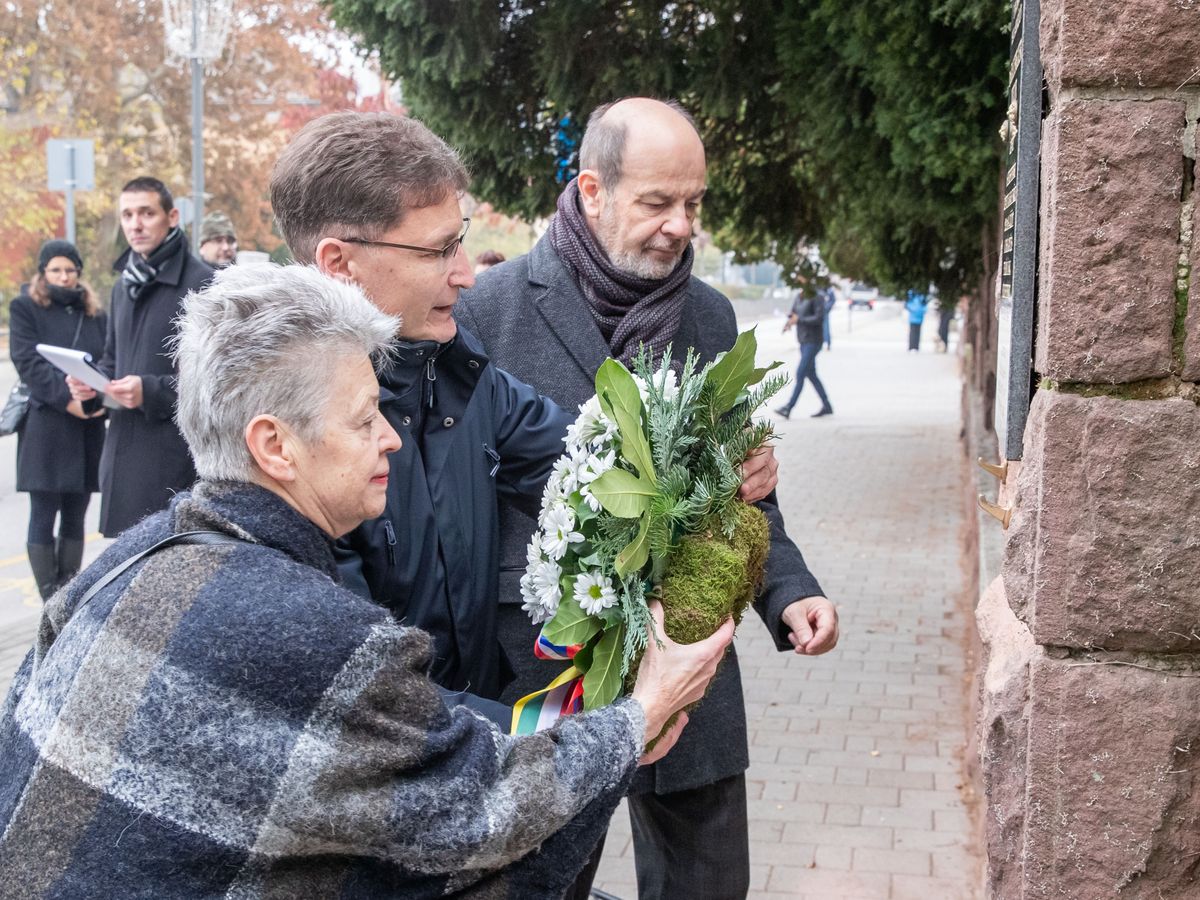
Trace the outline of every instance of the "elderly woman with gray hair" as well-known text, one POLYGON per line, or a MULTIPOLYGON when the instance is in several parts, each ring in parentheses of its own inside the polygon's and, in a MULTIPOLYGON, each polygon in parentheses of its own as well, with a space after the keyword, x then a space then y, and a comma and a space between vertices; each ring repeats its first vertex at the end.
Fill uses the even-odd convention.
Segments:
POLYGON ((464 707, 449 708, 427 676, 431 639, 337 585, 332 540, 383 509, 390 454, 401 442, 381 414, 370 356, 386 353, 398 325, 351 288, 308 269, 259 266, 224 269, 209 288, 188 298, 176 350, 180 372, 178 420, 201 477, 194 489, 130 530, 47 605, 35 648, 22 664, 0 717, 0 880, 6 896, 189 897, 559 897, 583 864, 635 770, 643 747, 674 711, 700 697, 732 633, 731 624, 703 644, 650 646, 631 697, 526 737, 512 737, 464 707))

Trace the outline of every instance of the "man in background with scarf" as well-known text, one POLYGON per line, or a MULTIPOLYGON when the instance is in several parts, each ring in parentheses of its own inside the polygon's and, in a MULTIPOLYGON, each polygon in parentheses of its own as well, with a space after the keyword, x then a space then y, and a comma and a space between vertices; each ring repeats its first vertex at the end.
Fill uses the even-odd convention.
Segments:
MULTIPOLYGON (((704 363, 732 346, 738 330, 729 299, 691 275, 693 225, 706 189, 705 150, 691 118, 678 104, 635 97, 597 108, 589 120, 580 151, 581 172, 563 192, 549 230, 528 255, 489 269, 461 298, 454 314, 480 341, 492 361, 570 410, 593 395, 596 369, 610 354, 629 366, 644 343, 659 357, 668 347, 679 364, 693 346, 704 363)), ((745 770, 749 764, 744 706, 736 656, 731 653, 670 756, 638 772, 630 796, 639 898, 742 898, 750 880, 745 770)), ((780 649, 813 656, 831 650, 837 641, 837 614, 786 533, 773 493, 760 504, 772 527, 764 591, 755 605, 780 649)), ((518 580, 525 567, 525 541, 535 526, 516 506, 501 503, 501 640, 518 676, 502 697, 507 703, 550 682, 564 664, 534 660, 530 652, 538 632, 521 609, 518 580)), ((599 855, 568 897, 586 897, 599 855)))
MULTIPOLYGON (((186 293, 206 286, 214 270, 189 252, 172 196, 161 180, 143 175, 124 185, 119 198, 120 223, 129 247, 113 266, 122 275, 112 289, 105 352, 97 367, 111 379, 106 392, 111 401, 110 425, 100 465, 101 506, 100 531, 107 537, 114 537, 152 512, 164 509, 175 492, 189 488, 196 478, 191 457, 174 420, 176 400, 176 374, 167 345, 176 332, 174 322, 186 293)), ((96 403, 96 392, 78 380, 67 378, 74 398, 96 403)))

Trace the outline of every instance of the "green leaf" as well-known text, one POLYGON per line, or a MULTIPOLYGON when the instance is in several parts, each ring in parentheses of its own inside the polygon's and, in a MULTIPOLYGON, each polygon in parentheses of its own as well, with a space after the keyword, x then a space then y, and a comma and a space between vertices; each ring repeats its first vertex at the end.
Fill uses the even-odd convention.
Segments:
POLYGON ((626 368, 617 360, 609 358, 600 366, 595 379, 597 395, 603 411, 616 425, 621 437, 621 455, 637 468, 640 475, 653 484, 656 480, 649 444, 642 423, 644 410, 637 384, 626 368))
POLYGON ((645 516, 641 520, 638 532, 633 541, 620 551, 616 558, 614 565, 617 574, 622 577, 639 571, 645 564, 649 557, 649 517, 645 516))
POLYGON ((590 711, 607 705, 617 698, 621 688, 622 681, 620 672, 621 666, 624 625, 606 631, 595 648, 589 669, 584 677, 584 709, 590 711))
POLYGON ((715 415, 720 415, 732 408, 736 404, 738 396, 748 385, 755 372, 754 362, 757 345, 754 329, 752 328, 739 335, 732 348, 719 356, 709 369, 706 379, 706 385, 712 392, 712 407, 715 415))
POLYGON ((575 514, 578 525, 582 531, 582 526, 589 522, 597 517, 598 513, 591 508, 577 490, 570 495, 569 502, 575 514))
POLYGON ((747 387, 758 384, 769 373, 784 364, 778 360, 771 363, 769 366, 753 369, 746 382, 747 387))
POLYGON ((543 626, 543 635, 553 643, 566 646, 584 643, 602 627, 599 621, 586 613, 580 606, 571 593, 564 591, 555 616, 543 626))
POLYGON ((651 501, 657 492, 654 484, 623 469, 613 468, 606 472, 591 483, 590 490, 607 512, 620 518, 637 518, 649 510, 651 501))
POLYGON ((586 673, 591 667, 593 653, 596 645, 599 643, 600 635, 598 633, 591 642, 584 645, 576 654, 570 662, 581 672, 586 673))

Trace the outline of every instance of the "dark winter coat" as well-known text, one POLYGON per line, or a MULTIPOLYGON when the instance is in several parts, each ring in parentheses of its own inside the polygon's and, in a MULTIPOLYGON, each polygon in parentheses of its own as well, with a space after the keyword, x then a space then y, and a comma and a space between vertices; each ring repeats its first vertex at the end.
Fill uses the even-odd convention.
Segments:
POLYGON ((104 349, 107 318, 104 313, 86 317, 81 304, 65 304, 52 299, 49 307, 39 306, 29 295, 21 294, 10 305, 10 353, 19 377, 31 388, 29 411, 18 435, 16 490, 70 493, 91 493, 99 490, 98 469, 105 438, 104 418, 83 420, 65 411, 71 397, 63 373, 40 355, 35 348, 38 343, 69 347, 88 352, 98 360, 104 349))
POLYGON ((791 314, 797 317, 796 328, 797 341, 801 344, 821 344, 824 340, 824 326, 827 314, 824 298, 819 296, 806 298, 798 295, 792 306, 791 314))
MULTIPOLYGON (((566 409, 574 410, 594 394, 594 375, 610 353, 577 283, 544 237, 529 254, 488 270, 472 289, 462 294, 455 314, 476 335, 494 362, 540 390, 566 409)), ((641 769, 633 790, 667 793, 698 787, 743 772, 749 765, 744 704, 736 655, 731 651, 674 749, 661 763, 641 769)), ((537 631, 520 610, 519 579, 526 566, 526 544, 537 523, 511 504, 501 505, 501 567, 502 637, 518 671, 518 681, 503 699, 547 685, 564 664, 534 660, 531 652, 537 631)), ((781 650, 793 650, 780 617, 784 608, 797 599, 823 593, 785 529, 773 495, 760 504, 771 525, 771 544, 764 592, 755 605, 781 650)), ((705 363, 733 345, 737 334, 735 315, 728 299, 693 276, 689 282, 682 320, 673 341, 673 356, 682 361, 691 346, 705 363)))
MULTIPOLYGON (((115 536, 150 513, 165 508, 173 493, 190 487, 196 476, 188 449, 175 424, 176 372, 165 343, 176 333, 173 322, 188 291, 201 289, 211 278, 213 269, 190 254, 185 247, 163 264, 155 282, 147 286, 136 301, 129 296, 124 281, 119 279, 113 289, 105 351, 98 367, 113 380, 129 375, 142 376, 143 404, 139 409, 113 409, 100 469, 102 498, 100 528, 104 536, 115 536)), ((128 249, 113 266, 120 273, 128 256, 128 249)))
POLYGON ((495 699, 512 675, 498 643, 496 625, 499 549, 498 496, 537 511, 542 488, 563 447, 562 438, 572 417, 489 362, 475 338, 462 329, 448 346, 431 342, 401 345, 397 362, 380 375, 382 412, 402 438, 402 449, 392 454, 385 515, 362 525, 339 543, 346 551, 342 572, 347 585, 387 607, 403 623, 429 631, 435 643, 432 677, 444 687, 495 699))
POLYGON ((5 898, 334 898, 431 897, 559 898, 607 826, 636 765, 645 728, 642 708, 634 700, 567 720, 545 734, 516 739, 462 707, 447 709, 429 678, 430 638, 338 586, 331 543, 319 529, 272 493, 254 485, 204 483, 126 533, 46 607, 36 645, 18 671, 0 717, 0 889, 5 898), (232 544, 171 546, 133 566, 76 611, 85 590, 117 564, 173 533, 203 528, 243 539, 232 544))

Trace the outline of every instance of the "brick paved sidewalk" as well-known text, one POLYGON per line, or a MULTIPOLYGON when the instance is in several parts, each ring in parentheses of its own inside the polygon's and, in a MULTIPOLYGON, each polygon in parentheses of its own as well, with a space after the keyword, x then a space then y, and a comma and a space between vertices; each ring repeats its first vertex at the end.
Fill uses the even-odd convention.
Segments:
MULTIPOLYGON (((749 772, 753 898, 917 898, 921 900, 977 900, 978 859, 972 843, 969 813, 960 795, 961 752, 965 736, 963 699, 965 609, 958 599, 964 583, 959 567, 962 461, 959 446, 959 384, 954 357, 932 353, 932 322, 926 326, 926 351, 906 355, 907 327, 897 309, 885 304, 872 312, 855 312, 853 333, 846 334, 845 311, 834 311, 834 352, 819 355, 818 366, 837 413, 831 419, 807 419, 819 403, 807 387, 791 422, 780 423, 781 501, 792 533, 842 616, 842 644, 828 656, 810 659, 775 652, 765 630, 749 618, 738 639, 750 724, 752 766, 749 772)), ((24 495, 11 496, 12 444, 0 447, 0 498, 9 518, 0 545, 0 690, 6 692, 9 678, 35 634, 39 604, 23 557, 24 495)), ((614 821, 597 885, 628 900, 636 897, 628 816, 621 811, 614 821)), ((758 325, 763 358, 797 362, 795 338, 778 334, 782 318, 758 325)), ((89 560, 108 542, 91 541, 89 560)), ((90 531, 99 505, 97 497, 90 511, 90 531)))
MULTIPOLYGON (((837 413, 832 418, 808 419, 819 403, 807 385, 791 421, 779 423, 780 497, 790 532, 841 613, 842 641, 833 653, 812 659, 777 653, 762 625, 748 618, 737 639, 749 719, 752 765, 748 775, 753 898, 977 900, 980 862, 960 773, 965 736, 965 633, 969 611, 963 602, 964 576, 960 566, 964 467, 959 442, 959 380, 955 356, 932 353, 933 322, 925 328, 926 346, 920 354, 906 354, 907 323, 895 308, 882 306, 871 313, 855 313, 853 334, 845 335, 845 311, 835 311, 833 351, 818 356, 818 368, 837 413)), ((615 818, 596 885, 627 900, 637 896, 628 815, 622 810, 615 818)), ((793 336, 779 337, 781 318, 759 323, 760 356, 796 364, 797 350, 793 336)))

